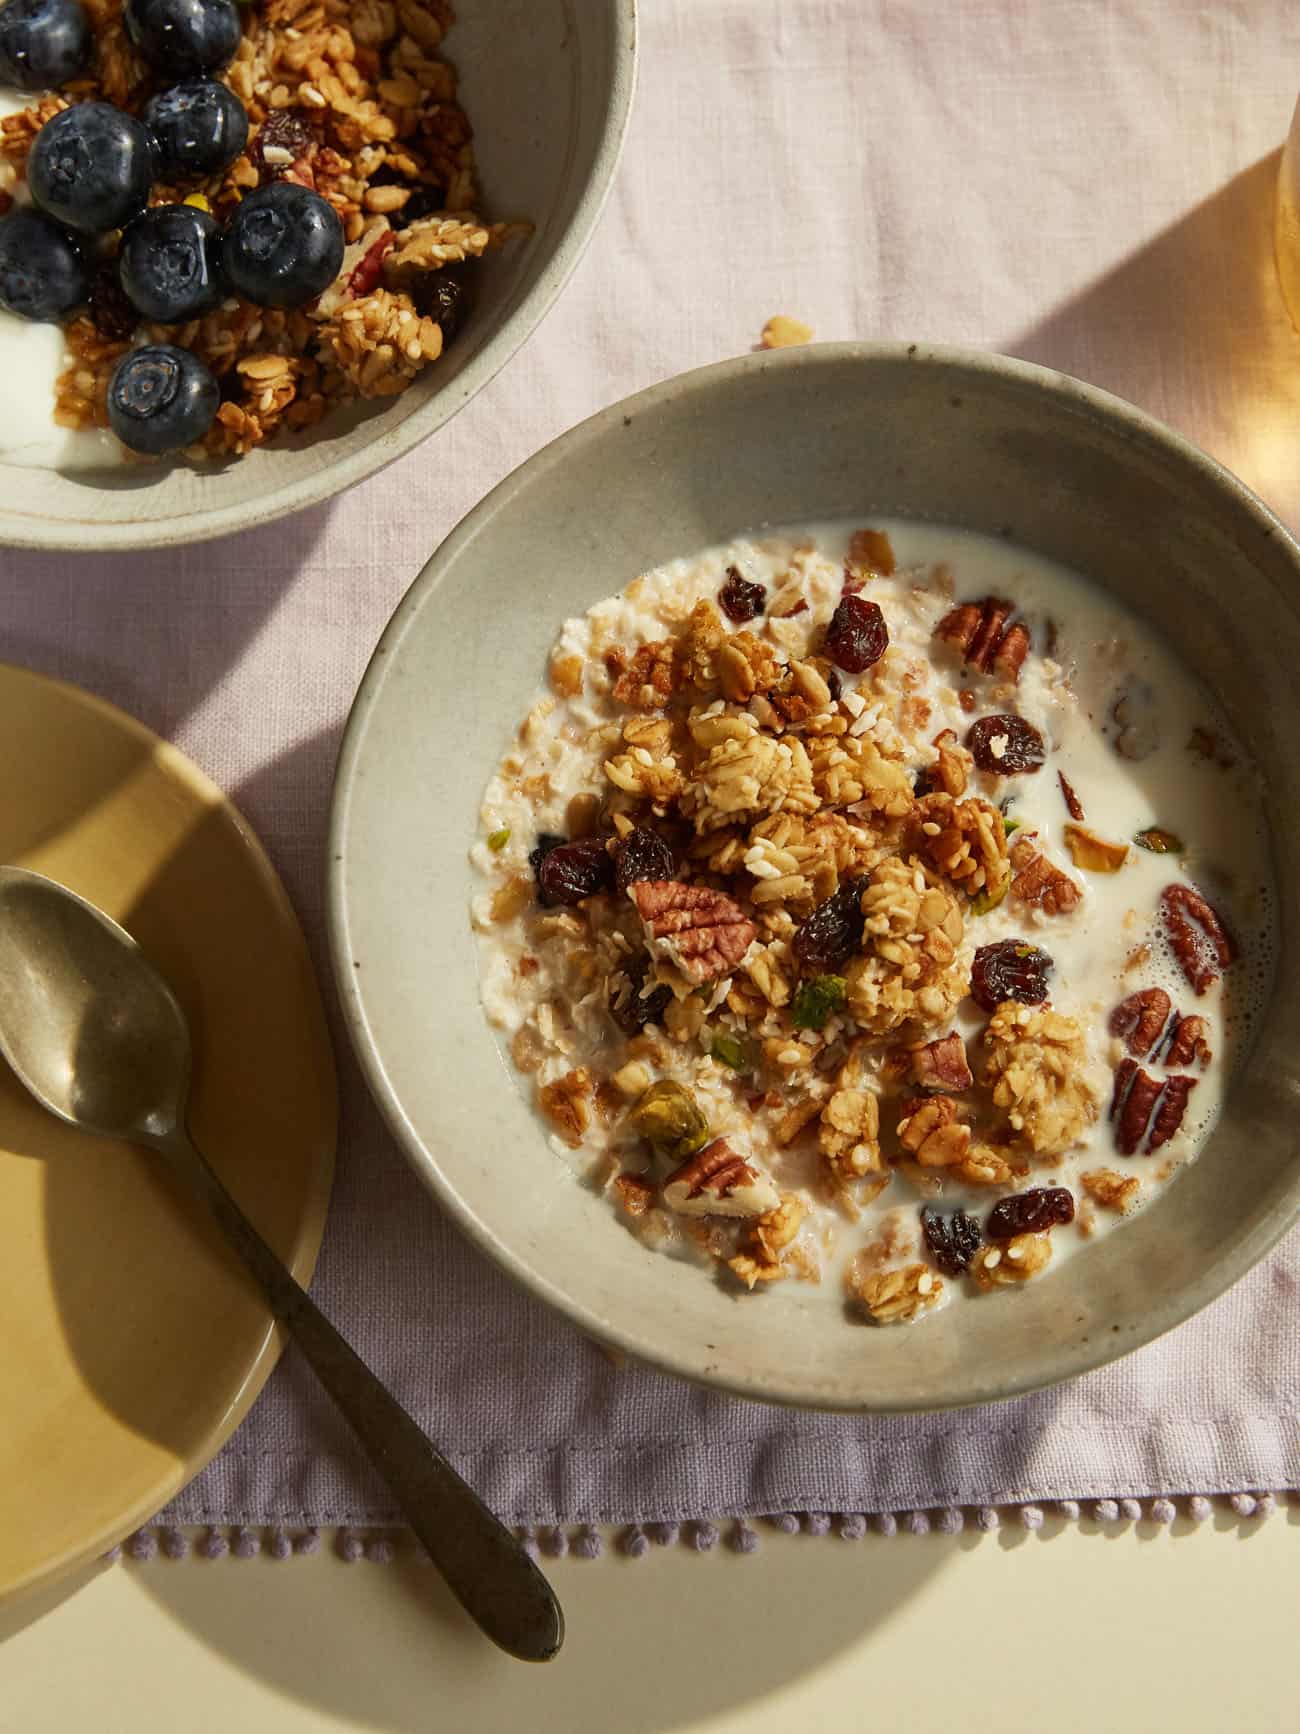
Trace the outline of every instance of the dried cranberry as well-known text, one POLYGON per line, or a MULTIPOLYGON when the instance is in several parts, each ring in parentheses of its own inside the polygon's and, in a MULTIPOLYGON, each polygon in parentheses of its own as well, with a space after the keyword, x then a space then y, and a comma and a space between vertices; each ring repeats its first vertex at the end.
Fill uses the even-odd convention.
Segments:
POLYGON ((920 1212, 926 1242, 940 1271, 952 1277, 958 1276, 966 1270, 982 1239, 981 1229, 977 1220, 961 1209, 944 1213, 926 1205, 920 1212))
POLYGON ((1049 954, 1018 939, 1009 939, 981 947, 976 951, 972 966, 971 994, 986 1012, 993 1013, 1002 1002, 1013 1000, 1028 1005, 1042 1004, 1048 997, 1047 977, 1055 966, 1049 954))
POLYGON ((540 881, 540 874, 543 861, 550 852, 565 843, 565 839, 562 835, 542 832, 538 834, 536 845, 527 857, 535 877, 540 881))
POLYGON ((569 843, 562 843, 546 852, 537 874, 542 903, 574 905, 610 886, 613 876, 613 865, 602 838, 588 838, 569 843))
POLYGON ((676 862, 672 849, 659 834, 645 827, 637 827, 617 843, 613 851, 617 887, 622 892, 638 881, 674 879, 676 862))
POLYGON ((285 108, 271 111, 259 129, 249 152, 250 157, 264 181, 282 178, 294 164, 317 150, 317 138, 311 127, 295 110, 285 108), (268 149, 288 153, 291 162, 267 163, 265 154, 268 149))
POLYGON ((628 1036, 634 1036, 647 1024, 660 1022, 667 1004, 672 997, 671 990, 666 984, 659 985, 648 996, 640 997, 645 976, 647 960, 643 957, 637 963, 628 967, 627 975, 631 985, 631 995, 609 1005, 610 1013, 620 1030, 628 1036))
POLYGON ((831 897, 816 908, 797 929, 793 941, 794 952, 803 970, 811 975, 830 972, 860 947, 864 928, 860 902, 865 880, 855 879, 844 884, 831 897))
POLYGON ((1064 1225, 1073 1221, 1075 1213, 1074 1198, 1066 1188, 1036 1188, 1002 1198, 993 1208, 985 1225, 988 1238, 1006 1240, 1023 1233, 1037 1233, 1059 1224, 1064 1225))
POLYGON ((966 743, 979 770, 1001 775, 1038 771, 1047 757, 1042 735, 1022 717, 1010 714, 999 714, 981 718, 973 724, 966 736, 966 743), (1000 750, 994 751, 994 743, 1001 743, 1000 750))
POLYGON ((718 600, 723 611, 732 622, 739 624, 752 620, 765 610, 767 595, 765 586, 746 580, 734 565, 728 568, 726 580, 719 593, 718 600))
POLYGON ((882 611, 877 604, 854 594, 843 595, 832 616, 826 630, 825 652, 839 668, 850 673, 860 673, 875 664, 883 655, 889 644, 889 633, 882 611))

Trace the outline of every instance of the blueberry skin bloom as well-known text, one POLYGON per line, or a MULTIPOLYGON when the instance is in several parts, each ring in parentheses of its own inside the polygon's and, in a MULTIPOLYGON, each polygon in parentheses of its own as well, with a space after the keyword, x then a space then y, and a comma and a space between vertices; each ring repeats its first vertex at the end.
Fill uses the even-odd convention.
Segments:
POLYGON ((113 433, 132 450, 149 455, 159 455, 189 446, 207 434, 221 400, 218 384, 205 364, 191 352, 166 344, 133 349, 119 361, 108 390, 108 416, 113 433))
POLYGON ((345 246, 342 226, 335 210, 318 194, 293 182, 279 181, 253 192, 240 203, 228 222, 224 246, 224 267, 230 285, 244 298, 258 305, 283 309, 297 307, 315 299, 335 280, 341 268, 345 246))
POLYGON ((223 70, 234 57, 241 35, 240 13, 234 0, 126 0, 124 19, 128 35, 152 68, 164 78, 179 79, 223 70))
POLYGON ((213 217, 198 208, 182 204, 153 207, 137 216, 124 232, 118 257, 119 282, 130 303, 146 318, 161 323, 180 323, 215 309, 225 293, 221 264, 221 230, 213 217))
POLYGON ((28 159, 28 182, 35 203, 56 219, 81 232, 103 232, 120 227, 145 206, 154 172, 154 148, 148 131, 137 119, 104 102, 83 102, 52 116, 37 134, 28 159))
POLYGON ((0 83, 29 91, 54 88, 80 75, 90 64, 93 42, 90 24, 79 0, 8 0, 0 14, 0 83))
POLYGON ((249 131, 248 116, 241 102, 228 87, 212 79, 194 79, 177 84, 153 97, 146 107, 143 119, 155 138, 161 172, 170 176, 205 175, 220 172, 238 157, 245 148, 249 131))
POLYGON ((42 213, 21 208, 0 221, 0 305, 11 312, 33 321, 59 321, 77 304, 86 301, 91 282, 91 270, 78 239, 42 213))

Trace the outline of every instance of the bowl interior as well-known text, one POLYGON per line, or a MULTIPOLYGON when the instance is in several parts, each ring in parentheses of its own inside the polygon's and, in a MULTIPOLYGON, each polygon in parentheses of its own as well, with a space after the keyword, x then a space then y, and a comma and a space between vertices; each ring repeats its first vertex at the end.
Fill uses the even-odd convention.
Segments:
POLYGON ((1204 457, 1118 401, 1032 366, 959 352, 833 345, 722 364, 655 389, 574 430, 502 484, 438 552, 395 616, 366 678, 345 742, 333 820, 331 912, 337 974, 364 1067, 411 1160, 457 1217, 510 1271, 589 1329, 668 1369, 774 1400, 821 1406, 916 1410, 1001 1397, 1088 1370, 1179 1322, 1241 1275, 1294 1218, 1300 1189, 1292 1116, 1299 1086, 1300 987, 1290 966, 1290 889, 1297 881, 1296 667, 1300 665, 1299 550, 1248 492, 1204 457), (1270 786, 1276 880, 1283 898, 1275 987, 1263 1028, 1202 1157, 1135 1221, 1029 1290, 942 1312, 917 1331, 842 1327, 821 1301, 788 1283, 780 1293, 734 1298, 703 1273, 645 1252, 551 1152, 497 1050, 478 1003, 467 856, 484 781, 539 681, 558 623, 666 559, 763 525, 876 514, 934 519, 1005 537, 1076 567, 1151 620, 1220 698, 1270 786))
POLYGON ((447 53, 459 69, 461 98, 474 125, 485 213, 495 219, 526 218, 536 226, 530 237, 515 239, 476 268, 477 293, 472 313, 445 358, 399 397, 342 411, 315 430, 220 467, 131 465, 95 472, 55 472, 0 464, 0 543, 68 548, 132 547, 187 542, 242 529, 325 499, 402 455, 461 408, 519 347, 559 291, 590 237, 612 178, 632 98, 634 10, 629 0, 477 0, 464 8, 447 41, 447 53))

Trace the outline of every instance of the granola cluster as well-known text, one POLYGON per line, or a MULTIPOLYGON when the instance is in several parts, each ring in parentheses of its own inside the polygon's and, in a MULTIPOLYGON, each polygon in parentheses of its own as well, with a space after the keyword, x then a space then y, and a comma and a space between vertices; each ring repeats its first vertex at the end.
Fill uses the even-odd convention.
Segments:
MULTIPOLYGON (((471 126, 457 99, 456 72, 441 50, 454 13, 447 0, 251 0, 242 7, 243 38, 224 79, 245 106, 251 124, 247 149, 224 173, 181 187, 155 186, 153 203, 199 202, 222 221, 247 193, 274 178, 287 178, 316 191, 338 211, 348 245, 339 281, 308 309, 284 313, 252 306, 232 296, 212 314, 178 328, 140 322, 119 293, 107 259, 88 308, 66 326, 70 363, 56 387, 55 421, 69 428, 106 427, 108 382, 119 359, 139 339, 192 349, 218 376, 224 401, 197 457, 239 457, 278 434, 309 428, 342 403, 398 395, 437 360, 461 322, 470 279, 465 270, 511 234, 512 225, 487 223, 474 214, 477 196, 471 126)), ((87 0, 96 39, 92 75, 0 122, 0 213, 10 203, 33 139, 46 120, 73 101, 101 98, 138 114, 151 92, 147 74, 122 25, 122 0, 87 0)))

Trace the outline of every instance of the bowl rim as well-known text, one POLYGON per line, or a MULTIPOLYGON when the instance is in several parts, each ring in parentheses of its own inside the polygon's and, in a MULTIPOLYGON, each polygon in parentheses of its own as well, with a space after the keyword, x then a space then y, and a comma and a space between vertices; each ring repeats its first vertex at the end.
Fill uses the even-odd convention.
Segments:
POLYGON ((0 547, 69 552, 108 552, 186 546, 261 527, 334 498, 402 458, 445 425, 502 370, 527 341, 556 302, 590 244, 612 190, 632 114, 639 69, 639 0, 605 0, 611 23, 613 76, 608 90, 590 177, 559 244, 518 306, 445 389, 435 390, 423 404, 381 440, 370 442, 348 456, 314 468, 309 473, 251 505, 235 503, 206 512, 173 513, 159 519, 98 523, 90 536, 84 523, 53 519, 9 519, 9 512, 0 512, 0 547))
POLYGON ((696 395, 774 370, 882 363, 965 370, 974 382, 991 378, 1048 394, 1121 428, 1134 444, 1175 459, 1235 502, 1262 534, 1283 547, 1300 577, 1300 543, 1255 492, 1205 451, 1129 401, 1055 369, 989 351, 926 343, 847 341, 747 354, 681 373, 611 405, 553 439, 492 488, 435 549, 400 601, 367 664, 342 735, 329 814, 326 916, 330 957, 348 1035, 373 1098, 408 1161, 459 1229, 514 1280, 592 1337, 647 1365, 692 1383, 754 1401, 828 1412, 895 1414, 930 1413, 1004 1401, 1054 1386, 1114 1362, 1165 1335, 1216 1300, 1252 1269, 1300 1219, 1300 1169, 1286 1199, 1234 1243, 1199 1279, 1157 1306, 1123 1340, 1094 1340, 1069 1352, 1061 1369, 1051 1376, 1002 1377, 996 1390, 968 1390, 926 1406, 884 1398, 809 1401, 806 1392, 765 1382, 761 1389, 682 1350, 648 1341, 595 1313, 527 1258, 517 1253, 466 1204, 403 1108, 367 1019, 348 927, 348 838, 350 805, 369 723, 403 640, 414 624, 427 595, 514 493, 554 466, 576 458, 622 426, 626 417, 644 415, 682 395, 696 395))

